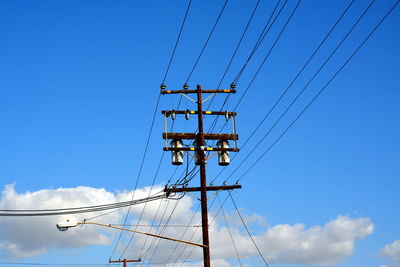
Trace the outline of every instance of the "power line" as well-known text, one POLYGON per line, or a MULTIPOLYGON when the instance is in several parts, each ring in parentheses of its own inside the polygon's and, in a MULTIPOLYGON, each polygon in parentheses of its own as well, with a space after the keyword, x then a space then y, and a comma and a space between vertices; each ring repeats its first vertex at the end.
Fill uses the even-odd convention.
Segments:
POLYGON ((187 84, 197 65, 206 48, 209 41, 222 15, 229 0, 226 0, 213 26, 205 43, 204 44, 202 49, 193 66, 188 76, 187 77, 185 84, 187 84))
MULTIPOLYGON (((219 89, 227 73, 231 66, 241 44, 253 19, 255 13, 259 6, 259 4, 261 0, 258 0, 245 27, 239 40, 234 51, 222 76, 219 83, 216 88, 217 89, 219 89)), ((214 98, 212 98, 209 103, 207 108, 208 110, 213 102, 214 98)), ((224 105, 227 100, 228 97, 229 99, 230 94, 228 94, 226 98, 222 107, 222 109, 224 105)))
MULTIPOLYGON (((156 178, 158 175, 163 159, 165 154, 163 153, 157 167, 156 172, 153 178, 151 186, 149 191, 149 195, 150 195, 153 189, 155 182, 156 178)), ((121 259, 129 247, 131 243, 134 236, 134 233, 133 233, 130 238, 125 248, 121 254, 119 258, 121 259)), ((139 224, 144 214, 144 212, 147 206, 147 203, 145 203, 143 207, 138 220, 138 224, 139 224)), ((137 226, 136 226, 134 230, 138 229, 137 228, 137 226)), ((148 237, 149 236, 146 236, 146 241, 148 237)))
MULTIPOLYGON (((296 5, 295 7, 286 21, 284 26, 281 30, 267 54, 264 58, 261 64, 258 68, 256 72, 253 76, 249 84, 240 98, 233 109, 234 112, 240 104, 243 99, 252 85, 265 63, 269 57, 269 56, 275 47, 295 13, 302 0, 299 0, 296 5)), ((215 118, 213 124, 210 129, 212 130, 214 129, 218 119, 218 118, 219 117, 215 118)), ((286 3, 287 2, 285 2, 278 13, 273 22, 275 21, 275 20, 282 10, 286 3)), ((227 98, 226 98, 222 106, 221 111, 224 106, 227 100, 227 98)), ((222 128, 226 125, 226 121, 224 125, 222 128)), ((263 36, 265 39, 265 34, 263 36)), ((260 38, 262 39, 261 42, 264 38, 260 38)))
POLYGON ((251 52, 246 61, 236 76, 233 82, 236 83, 238 82, 245 69, 257 50, 267 35, 277 19, 286 5, 288 1, 289 0, 285 0, 285 1, 272 21, 271 24, 269 24, 271 20, 281 1, 282 0, 278 0, 275 6, 262 31, 251 52))
POLYGON ((292 107, 307 88, 316 77, 319 73, 326 65, 331 59, 332 57, 351 33, 369 10, 373 4, 377 0, 372 0, 371 2, 346 34, 335 48, 326 59, 323 63, 318 69, 307 83, 291 102, 285 110, 275 122, 268 130, 253 148, 245 157, 235 169, 231 174, 235 173, 252 154, 265 139, 272 131, 275 127, 283 118, 292 107))
POLYGON ((302 0, 299 0, 285 23, 284 27, 282 29, 278 35, 275 41, 260 65, 256 72, 253 76, 249 84, 240 98, 236 104, 233 110, 236 110, 238 106, 241 102, 247 93, 249 89, 258 75, 265 63, 269 57, 271 53, 275 47, 277 43, 281 37, 292 18, 299 6, 302 0))
MULTIPOLYGON (((212 225, 216 219, 218 215, 221 211, 222 207, 226 202, 228 200, 228 196, 227 196, 222 203, 222 204, 214 216, 210 223, 210 225, 212 225)), ((183 266, 183 262, 184 264, 193 252, 195 248, 196 247, 192 247, 191 251, 189 253, 185 258, 182 262, 181 260, 181 262, 183 266)), ((180 257, 183 253, 187 247, 185 247, 185 248, 180 254, 173 265, 174 266, 176 262, 177 263, 180 257)), ((194 236, 197 232, 198 229, 195 229, 195 231, 193 231, 193 233, 190 239, 188 240, 192 240, 194 236)), ((210 206, 210 210, 213 205, 214 205, 216 198, 214 198, 210 206)), ((199 242, 200 242, 201 238, 196 241, 199 242)), ((219 192, 216 193, 219 194, 219 192)))
MULTIPOLYGON (((222 207, 222 204, 220 200, 219 195, 216 195, 216 199, 217 198, 219 203, 221 207, 221 209, 225 222, 227 226, 228 231, 233 245, 237 258, 240 266, 243 266, 242 265, 238 251, 232 234, 229 224, 224 211, 222 207)), ((230 193, 229 190, 228 193, 230 193)))
MULTIPOLYGON (((247 24, 243 33, 232 56, 230 61, 221 80, 220 84, 221 84, 236 54, 241 42, 242 41, 245 34, 257 8, 259 4, 260 0, 258 0, 258 1, 247 24)), ((216 21, 202 50, 187 80, 189 79, 203 52, 218 22, 225 8, 228 1, 226 1, 216 21)), ((185 179, 188 177, 188 173, 187 173, 184 179, 186 180, 185 183, 187 183, 193 178, 195 174, 188 180, 185 179)), ((182 180, 178 180, 177 183, 182 182, 182 180)), ((195 170, 193 168, 191 172, 195 170)))
MULTIPOLYGON (((200 207, 200 205, 198 205, 189 222, 190 225, 194 220, 197 213, 200 207)), ((178 247, 181 243, 176 243, 174 248, 167 260, 168 261, 170 260, 172 255, 174 255, 175 252, 178 247)), ((189 228, 187 227, 183 232, 181 236, 180 237, 181 240, 183 240, 184 235, 185 235, 189 228)))
POLYGON ((189 2, 185 12, 184 18, 180 28, 179 35, 178 33, 177 39, 174 46, 173 51, 171 55, 170 59, 168 63, 167 69, 163 79, 162 84, 164 84, 166 79, 172 62, 178 45, 182 32, 184 27, 189 10, 192 2, 192 0, 189 0, 189 2))
MULTIPOLYGON (((246 231, 251 239, 252 242, 260 256, 265 264, 265 265, 269 267, 269 265, 266 260, 265 258, 258 247, 251 234, 246 224, 243 219, 242 215, 241 215, 237 206, 230 192, 228 191, 229 196, 232 201, 233 204, 239 217, 243 224, 246 230, 246 231)), ((222 206, 221 207, 222 209, 222 206)))
POLYGON ((105 266, 109 264, 93 263, 42 263, 24 262, 8 262, 0 261, 0 264, 8 265, 31 266, 105 266))
POLYGON ((103 205, 92 206, 77 208, 58 209, 50 210, 52 209, 42 210, 8 210, 0 211, 0 216, 7 217, 23 217, 44 216, 67 215, 74 214, 94 212, 120 208, 145 203, 151 201, 162 199, 168 197, 163 193, 162 195, 158 195, 141 199, 103 205))
MULTIPOLYGON (((151 136, 154 126, 155 119, 158 109, 161 95, 159 93, 154 111, 150 128, 145 147, 144 151, 139 170, 134 188, 134 190, 132 194, 132 199, 134 198, 140 178, 147 152, 150 141, 151 136)), ((121 230, 114 248, 109 258, 112 258, 121 239, 123 232, 122 230, 121 230)), ((125 225, 129 216, 130 212, 130 207, 129 207, 123 223, 125 225)))
POLYGON ((286 133, 297 121, 304 113, 315 101, 329 85, 337 76, 350 61, 364 45, 372 35, 379 27, 396 7, 399 4, 400 0, 398 0, 373 29, 363 41, 346 61, 331 78, 321 89, 312 99, 307 105, 300 113, 282 133, 261 155, 245 172, 246 173, 242 174, 238 180, 240 180, 266 155, 272 148, 286 133))
MULTIPOLYGON (((276 101, 256 127, 246 139, 242 145, 241 146, 242 151, 244 148, 248 143, 261 126, 266 120, 272 112, 277 106, 281 101, 286 94, 297 80, 314 57, 322 46, 324 44, 336 27, 340 22, 348 11, 355 1, 356 0, 351 0, 346 8, 341 14, 334 24, 325 36, 311 55, 296 75, 295 77, 276 101)), ((216 176, 215 180, 225 169, 222 169, 216 176)), ((236 154, 232 157, 232 161, 235 159, 238 154, 236 154)))
MULTIPOLYGON (((189 2, 185 12, 184 18, 179 31, 169 62, 162 82, 162 87, 164 84, 166 79, 172 62, 179 42, 189 11, 192 1, 193 0, 189 0, 189 2)), ((161 95, 159 93, 158 97, 156 107, 154 111, 150 130, 147 140, 144 153, 140 167, 138 176, 132 198, 133 198, 138 184, 139 178, 141 174, 144 162, 146 156, 149 143, 154 124, 155 118, 158 108, 161 95)), ((121 239, 122 235, 123 232, 121 231, 110 258, 114 255, 116 249, 121 239)), ((129 246, 131 242, 134 235, 135 234, 132 234, 128 244, 122 255, 123 255, 129 246)), ((124 225, 125 225, 130 212, 130 209, 129 209, 126 216, 124 221, 124 225)), ((161 160, 162 160, 164 156, 163 152, 158 168, 159 170, 159 168, 161 164, 161 160)), ((153 187, 157 174, 156 174, 153 180, 153 182, 152 187, 153 187)), ((182 98, 180 98, 178 106, 180 105, 181 99, 182 98)), ((144 208, 143 210, 141 215, 143 214, 144 208)), ((139 221, 140 223, 140 218, 139 221)))

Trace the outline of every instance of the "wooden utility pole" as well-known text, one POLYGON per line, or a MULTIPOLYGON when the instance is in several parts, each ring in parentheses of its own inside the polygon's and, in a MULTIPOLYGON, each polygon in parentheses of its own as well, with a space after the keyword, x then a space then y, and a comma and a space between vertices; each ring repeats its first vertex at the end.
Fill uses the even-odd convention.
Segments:
MULTIPOLYGON (((233 83, 231 89, 217 90, 202 90, 202 85, 197 85, 196 90, 191 90, 185 85, 183 90, 166 90, 166 85, 161 85, 161 94, 182 94, 197 103, 197 111, 176 111, 178 110, 161 111, 165 118, 171 116, 174 120, 176 114, 185 114, 187 120, 190 114, 197 114, 198 124, 198 133, 168 133, 166 125, 163 137, 166 141, 166 146, 163 151, 170 151, 180 153, 185 152, 194 151, 196 163, 200 168, 200 187, 185 187, 179 188, 175 187, 169 188, 163 190, 168 193, 179 192, 189 192, 198 191, 200 192, 202 227, 203 251, 203 255, 204 267, 210 267, 210 248, 208 222, 207 191, 231 190, 242 187, 240 185, 222 186, 207 186, 206 171, 206 151, 215 151, 215 153, 227 153, 228 151, 237 152, 239 151, 236 146, 236 140, 238 140, 238 136, 236 133, 232 134, 213 134, 204 132, 203 115, 225 115, 227 120, 232 117, 233 125, 235 125, 234 120, 235 112, 203 111, 203 99, 202 94, 205 93, 215 94, 220 93, 236 93, 235 86, 233 83), (221 147, 206 147, 205 140, 234 140, 235 144, 235 148, 221 147), (198 141, 194 147, 168 147, 168 139, 174 140, 189 139, 198 141), (185 94, 197 94, 197 101, 195 101, 185 94)), ((181 162, 173 164, 182 164, 181 162)), ((234 126, 234 131, 236 131, 234 126)))
POLYGON ((123 263, 123 267, 127 267, 127 262, 141 262, 141 259, 140 258, 136 260, 127 260, 127 259, 112 261, 113 260, 109 260, 109 263, 123 263))
POLYGON ((205 148, 204 139, 203 119, 202 108, 202 98, 201 85, 197 85, 197 95, 198 117, 198 127, 199 131, 198 138, 198 150, 197 150, 200 160, 200 171, 201 205, 202 228, 203 244, 206 247, 203 247, 203 258, 205 267, 210 267, 210 254, 209 241, 208 220, 207 197, 207 193, 206 189, 207 185, 206 180, 206 168, 205 164, 206 164, 204 148, 205 148))

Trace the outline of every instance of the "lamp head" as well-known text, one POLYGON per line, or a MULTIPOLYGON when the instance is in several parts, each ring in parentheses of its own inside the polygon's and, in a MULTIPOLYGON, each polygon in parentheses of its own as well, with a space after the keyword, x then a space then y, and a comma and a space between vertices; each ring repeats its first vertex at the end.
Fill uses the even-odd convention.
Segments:
POLYGON ((78 223, 76 222, 70 222, 70 220, 65 221, 67 222, 62 222, 57 224, 56 227, 61 231, 67 231, 69 228, 78 226, 78 223))

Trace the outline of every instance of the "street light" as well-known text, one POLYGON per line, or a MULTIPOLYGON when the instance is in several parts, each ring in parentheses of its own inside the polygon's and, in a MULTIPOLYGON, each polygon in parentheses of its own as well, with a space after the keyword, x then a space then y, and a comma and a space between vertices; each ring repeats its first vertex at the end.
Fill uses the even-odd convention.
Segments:
POLYGON ((191 242, 182 240, 176 239, 169 237, 153 234, 139 231, 120 227, 114 226, 110 224, 105 224, 93 222, 88 222, 85 220, 81 222, 72 222, 69 220, 65 221, 67 222, 62 222, 57 224, 56 227, 61 231, 66 231, 70 228, 76 227, 76 226, 80 225, 89 224, 94 225, 111 228, 128 231, 135 233, 142 234, 150 236, 178 242, 201 247, 206 247, 206 245, 191 242))

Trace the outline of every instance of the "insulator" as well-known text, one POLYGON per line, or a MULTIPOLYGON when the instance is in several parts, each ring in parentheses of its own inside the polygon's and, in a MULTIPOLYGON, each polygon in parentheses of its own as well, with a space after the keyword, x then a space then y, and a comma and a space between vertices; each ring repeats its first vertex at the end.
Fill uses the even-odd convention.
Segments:
POLYGON ((232 88, 230 89, 235 89, 236 87, 236 83, 232 82, 230 86, 232 88))
MULTIPOLYGON (((194 146, 196 150, 194 151, 194 155, 195 165, 199 165, 201 164, 200 155, 199 151, 197 151, 198 147, 198 143, 196 139, 193 143, 193 147, 194 146)), ((205 151, 202 151, 203 154, 204 152, 204 158, 205 156, 205 151)))
POLYGON ((164 90, 166 89, 166 86, 163 82, 160 86, 161 89, 164 90))
POLYGON ((230 117, 228 110, 226 110, 225 114, 225 118, 227 122, 228 121, 230 117))
POLYGON ((171 116, 172 120, 175 120, 176 116, 176 114, 175 110, 172 110, 171 112, 171 116))
MULTIPOLYGON (((218 154, 218 164, 221 166, 226 166, 230 164, 230 156, 228 151, 219 151, 218 154)), ((218 149, 219 148, 229 148, 229 142, 226 140, 221 140, 217 142, 218 149)))
MULTIPOLYGON (((183 163, 183 151, 179 151, 180 150, 176 151, 172 151, 172 164, 175 165, 182 165, 183 163)), ((178 139, 171 141, 171 147, 174 148, 182 148, 183 146, 183 144, 182 140, 178 139)))
POLYGON ((186 110, 185 111, 185 116, 186 120, 189 120, 190 110, 188 109, 186 110))
POLYGON ((186 82, 183 86, 183 89, 187 90, 188 88, 189 90, 189 86, 186 82))

